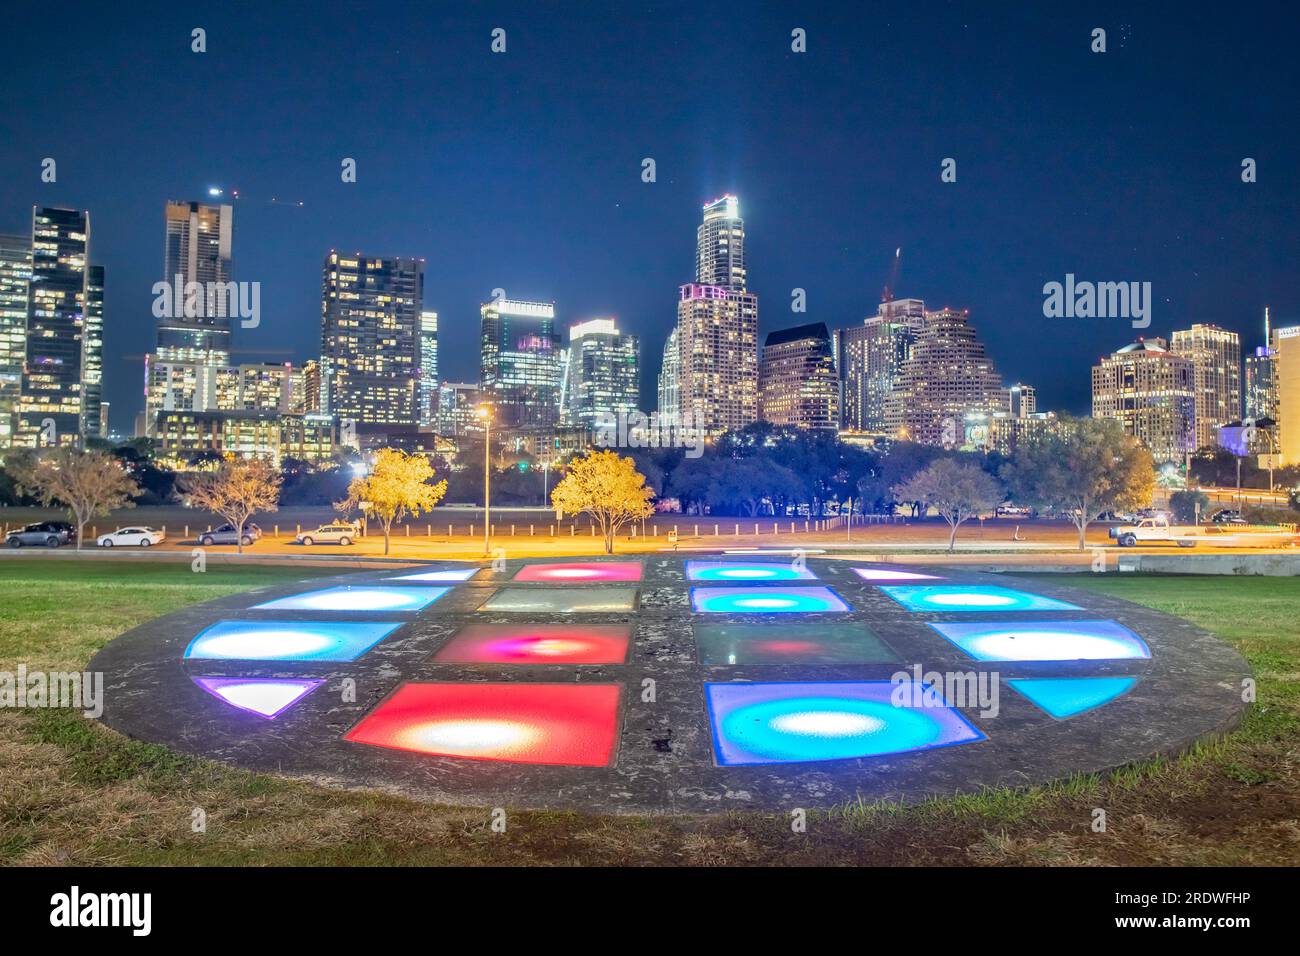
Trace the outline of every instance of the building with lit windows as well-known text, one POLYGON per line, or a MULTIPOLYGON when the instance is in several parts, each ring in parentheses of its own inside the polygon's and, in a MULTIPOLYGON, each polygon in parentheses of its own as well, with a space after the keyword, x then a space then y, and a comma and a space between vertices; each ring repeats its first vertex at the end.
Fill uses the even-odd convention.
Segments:
POLYGON ((614 319, 601 318, 576 324, 569 328, 569 344, 561 391, 561 424, 594 426, 599 417, 612 415, 625 415, 639 409, 640 385, 639 340, 637 336, 620 332, 614 319))
POLYGON ((87 437, 106 437, 107 433, 101 426, 101 407, 103 403, 103 347, 104 325, 104 267, 90 264, 87 273, 83 336, 82 405, 82 434, 87 437))
POLYGON ((879 434, 885 433, 887 407, 894 388, 925 321, 924 301, 917 299, 899 299, 880 303, 876 316, 868 317, 862 324, 841 330, 838 337, 838 364, 842 396, 841 427, 849 431, 879 434))
POLYGON ((476 411, 483 402, 483 394, 477 384, 445 382, 439 386, 434 412, 434 429, 438 435, 454 439, 484 432, 484 423, 476 411))
POLYGON ((160 360, 222 365, 229 365, 231 350, 231 316, 237 313, 238 297, 232 278, 233 210, 231 205, 169 200, 164 207, 165 233, 163 280, 165 287, 155 304, 155 314, 158 319, 157 354, 160 360))
POLYGON ((559 421, 562 365, 560 337, 556 329, 554 304, 500 298, 481 306, 480 386, 485 400, 494 406, 494 426, 506 429, 555 426, 559 421))
POLYGON ((697 284, 719 287, 743 293, 747 287, 744 222, 740 215, 738 198, 731 195, 725 195, 706 204, 703 208, 703 221, 697 228, 696 279, 697 284))
POLYGON ((26 356, 26 337, 29 289, 32 269, 31 235, 0 234, 0 449, 11 447, 21 398, 23 369, 26 356))
POLYGON ((1126 433, 1135 437, 1146 446, 1157 463, 1181 462, 1196 449, 1195 411, 1196 407, 1195 369, 1192 360, 1169 350, 1164 339, 1154 338, 1135 342, 1102 359, 1092 370, 1092 417, 1115 419, 1121 423, 1126 433))
POLYGON ((1240 419, 1242 411, 1241 351, 1239 334, 1214 325, 1196 323, 1190 329, 1173 331, 1170 350, 1189 359, 1194 367, 1196 397, 1196 448, 1217 447, 1218 427, 1240 419))
POLYGON ((1035 387, 1021 383, 1008 386, 1004 391, 1005 397, 1005 410, 1011 417, 1020 418, 1027 418, 1037 414, 1036 401, 1036 392, 1035 387))
POLYGON ((331 250, 324 263, 322 284, 321 411, 363 425, 415 423, 420 361, 420 335, 425 263, 421 259, 345 255, 331 250))
POLYGON ((773 424, 818 429, 837 429, 839 421, 839 394, 831 338, 824 323, 812 323, 773 332, 766 337, 759 365, 760 397, 760 419, 773 424))
POLYGON ((229 454, 243 458, 258 458, 270 461, 278 467, 284 457, 307 461, 326 461, 332 457, 338 442, 337 419, 328 415, 285 415, 256 411, 164 411, 159 414, 155 426, 154 440, 157 457, 165 464, 183 471, 199 456, 210 454, 229 454))
POLYGON ((438 313, 433 311, 422 311, 420 318, 419 347, 419 364, 417 388, 417 423, 423 427, 432 427, 439 385, 438 370, 438 313))
POLYGON ((1300 464, 1300 326, 1277 329, 1274 333, 1277 410, 1276 419, 1277 423, 1279 464, 1285 466, 1300 464))
POLYGON ((675 328, 669 334, 662 353, 661 368, 657 378, 657 411, 661 419, 671 421, 680 413, 679 362, 679 357, 677 345, 677 332, 675 328))

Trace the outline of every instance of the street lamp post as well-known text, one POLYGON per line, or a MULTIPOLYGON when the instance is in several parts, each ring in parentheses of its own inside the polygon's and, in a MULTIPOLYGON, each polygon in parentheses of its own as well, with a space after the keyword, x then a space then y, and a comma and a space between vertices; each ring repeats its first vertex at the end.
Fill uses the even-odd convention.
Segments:
POLYGON ((491 422, 491 406, 478 406, 476 414, 483 419, 485 428, 484 486, 484 556, 490 556, 490 460, 491 438, 490 432, 491 422))

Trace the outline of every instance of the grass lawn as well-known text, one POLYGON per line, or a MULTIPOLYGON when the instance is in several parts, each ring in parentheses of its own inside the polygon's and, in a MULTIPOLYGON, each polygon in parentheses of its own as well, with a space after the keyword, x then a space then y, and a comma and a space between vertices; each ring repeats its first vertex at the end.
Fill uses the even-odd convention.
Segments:
MULTIPOLYGON (((1300 579, 1084 576, 1051 579, 1136 601, 1199 623, 1239 648, 1259 678, 1259 699, 1239 733, 1183 757, 1021 791, 1000 790, 907 806, 868 803, 810 815, 806 833, 794 834, 785 816, 741 813, 715 818, 616 818, 567 813, 510 813, 506 833, 493 832, 487 810, 438 807, 384 795, 341 792, 236 770, 123 738, 71 712, 0 710, 0 863, 88 865, 501 864, 855 864, 1270 865, 1300 863, 1300 579), (1091 832, 1092 809, 1107 809, 1107 833, 1091 832), (206 811, 207 832, 191 832, 193 809, 206 811)), ((0 560, 0 671, 25 661, 31 669, 80 670, 95 651, 124 630, 180 607, 255 586, 319 575, 304 568, 210 566, 201 576, 184 564, 19 560, 0 560)))

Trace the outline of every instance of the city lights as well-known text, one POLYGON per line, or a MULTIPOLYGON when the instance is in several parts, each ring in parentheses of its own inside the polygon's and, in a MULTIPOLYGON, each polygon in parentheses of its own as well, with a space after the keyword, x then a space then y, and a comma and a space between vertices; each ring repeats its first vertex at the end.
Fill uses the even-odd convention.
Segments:
POLYGON ((1144 641, 1132 631, 1114 621, 1034 621, 1021 623, 943 622, 929 625, 972 658, 983 661, 1053 661, 1127 659, 1149 658, 1151 653, 1144 641))
POLYGON ((188 659, 215 659, 261 661, 354 661, 401 625, 395 622, 292 622, 223 620, 207 628, 192 640, 182 656, 188 659))

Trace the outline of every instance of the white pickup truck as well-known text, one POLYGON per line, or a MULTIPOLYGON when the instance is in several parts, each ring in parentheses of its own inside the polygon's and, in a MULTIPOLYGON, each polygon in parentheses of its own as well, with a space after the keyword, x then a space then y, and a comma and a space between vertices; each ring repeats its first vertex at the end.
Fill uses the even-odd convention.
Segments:
POLYGON ((1171 525, 1164 516, 1141 519, 1135 523, 1109 528, 1109 535, 1120 547, 1132 547, 1142 544, 1162 542, 1174 543, 1181 547, 1189 548, 1201 543, 1217 547, 1272 547, 1295 546, 1300 539, 1294 526, 1186 525, 1171 525))

